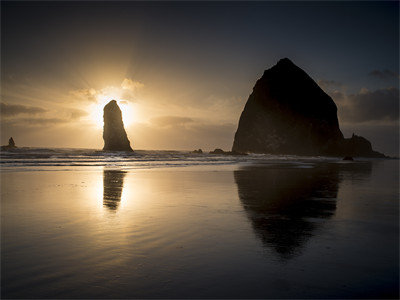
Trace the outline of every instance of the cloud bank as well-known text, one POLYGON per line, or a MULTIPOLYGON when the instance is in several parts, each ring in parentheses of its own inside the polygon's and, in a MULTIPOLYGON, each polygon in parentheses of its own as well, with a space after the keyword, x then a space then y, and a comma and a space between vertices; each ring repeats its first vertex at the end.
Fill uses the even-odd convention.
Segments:
POLYGON ((371 71, 368 75, 375 78, 383 80, 389 80, 393 78, 399 78, 399 74, 395 72, 391 71, 387 69, 383 70, 375 70, 371 71))
POLYGON ((158 126, 163 127, 176 126, 180 126, 184 125, 188 123, 192 123, 193 121, 193 119, 187 117, 169 116, 162 116, 160 117, 152 118, 150 122, 158 126))
POLYGON ((16 104, 12 104, 1 102, 0 105, 0 110, 1 116, 14 116, 22 114, 33 115, 34 115, 46 112, 48 110, 39 107, 31 106, 16 104))
POLYGON ((371 91, 363 88, 359 93, 347 95, 346 100, 343 104, 340 110, 340 116, 343 121, 349 123, 359 123, 375 121, 384 121, 389 122, 398 121, 399 117, 399 89, 394 87, 390 87, 388 88, 371 91))

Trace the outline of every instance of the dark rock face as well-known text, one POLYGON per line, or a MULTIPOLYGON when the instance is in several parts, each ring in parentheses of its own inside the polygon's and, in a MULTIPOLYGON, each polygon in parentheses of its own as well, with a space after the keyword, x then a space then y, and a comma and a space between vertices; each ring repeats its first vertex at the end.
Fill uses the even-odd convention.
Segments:
POLYGON ((116 101, 112 99, 104 108, 104 116, 103 114, 104 122, 104 130, 103 132, 104 146, 103 150, 108 151, 133 151, 131 147, 125 131, 122 119, 122 114, 120 109, 116 101))
POLYGON ((223 149, 217 148, 215 150, 210 152, 210 154, 225 154, 225 151, 221 150, 223 149))
POLYGON ((16 147, 15 144, 15 143, 12 137, 10 137, 8 146, 11 147, 16 147))
POLYGON ((1 146, 1 149, 0 150, 7 151, 12 150, 17 148, 17 146, 16 146, 14 141, 12 137, 10 137, 8 144, 8 145, 1 146))
POLYGON ((347 139, 344 139, 341 144, 341 148, 340 151, 345 154, 349 156, 375 157, 382 157, 382 158, 386 157, 385 155, 380 153, 376 151, 373 151, 371 143, 366 139, 364 137, 358 136, 353 134, 351 138, 347 139))
POLYGON ((347 156, 342 159, 345 161, 354 161, 354 160, 351 156, 347 156))
POLYGON ((216 148, 214 151, 210 151, 209 154, 218 155, 247 155, 247 153, 245 153, 234 151, 225 151, 219 148, 216 148))
POLYGON ((232 151, 241 152, 306 155, 328 155, 375 156, 377 152, 367 151, 365 143, 357 139, 350 142, 344 139, 339 127, 336 104, 304 71, 295 65, 289 59, 284 58, 271 68, 265 71, 262 77, 257 81, 241 115, 233 144, 232 151), (353 153, 346 153, 350 148, 354 149, 353 153), (357 152, 360 146, 364 151, 357 152))

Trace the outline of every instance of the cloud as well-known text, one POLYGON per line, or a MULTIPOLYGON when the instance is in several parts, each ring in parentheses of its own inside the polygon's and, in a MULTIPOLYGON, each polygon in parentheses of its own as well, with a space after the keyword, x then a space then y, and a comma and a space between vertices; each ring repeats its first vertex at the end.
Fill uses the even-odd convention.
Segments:
POLYGON ((342 106, 340 115, 342 120, 349 123, 358 123, 374 121, 397 121, 399 118, 399 89, 392 87, 384 89, 379 89, 374 91, 370 91, 366 89, 362 89, 359 93, 347 95, 346 103, 342 106))
POLYGON ((378 79, 385 80, 389 80, 393 78, 399 78, 399 74, 394 72, 387 69, 383 70, 375 70, 371 71, 368 75, 372 77, 374 77, 378 79))
POLYGON ((80 109, 70 108, 62 108, 55 110, 48 110, 38 107, 19 105, 14 105, 3 103, 1 103, 1 114, 4 118, 2 120, 2 125, 9 126, 35 126, 42 126, 42 127, 46 126, 53 125, 53 126, 62 124, 75 123, 83 117, 89 114, 85 111, 80 109))
POLYGON ((13 125, 19 125, 24 126, 28 125, 33 126, 43 126, 54 125, 65 124, 71 121, 67 119, 57 118, 17 118, 19 119, 15 119, 8 121, 13 125))
POLYGON ((0 111, 2 116, 13 116, 23 114, 34 115, 46 112, 48 110, 39 107, 22 105, 18 104, 10 104, 2 102, 0 104, 0 111))
POLYGON ((72 120, 80 119, 80 118, 88 115, 88 112, 84 111, 85 110, 75 109, 70 109, 68 113, 69 114, 69 118, 72 120))
POLYGON ((125 78, 121 84, 121 88, 124 89, 132 91, 135 91, 136 89, 144 87, 144 84, 140 82, 136 81, 131 80, 133 79, 125 78))
POLYGON ((140 82, 136 81, 131 80, 133 79, 125 78, 121 84, 121 88, 122 90, 120 93, 120 99, 130 101, 134 101, 137 93, 137 90, 144 87, 144 84, 140 82))
POLYGON ((158 117, 151 119, 151 123, 161 127, 177 126, 181 126, 194 121, 193 119, 187 117, 169 116, 160 116, 162 117, 158 117))
POLYGON ((120 86, 107 86, 101 89, 97 90, 93 88, 78 89, 76 90, 70 91, 70 94, 78 100, 96 103, 105 99, 111 100, 112 99, 130 101, 134 101, 138 89, 144 87, 143 83, 127 78, 124 78, 120 86))
POLYGON ((71 94, 75 97, 81 100, 92 102, 97 102, 97 97, 98 93, 95 89, 91 88, 89 89, 81 89, 70 91, 71 94))
POLYGON ((323 89, 337 88, 342 87, 342 83, 332 80, 326 80, 322 79, 317 81, 318 85, 323 89))

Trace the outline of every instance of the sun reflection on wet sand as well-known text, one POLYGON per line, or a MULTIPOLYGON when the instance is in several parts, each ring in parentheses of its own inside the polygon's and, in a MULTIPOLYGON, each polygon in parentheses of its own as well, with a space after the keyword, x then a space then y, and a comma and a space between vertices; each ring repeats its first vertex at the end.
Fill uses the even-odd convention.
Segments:
POLYGON ((116 211, 120 204, 123 191, 124 182, 124 178, 126 174, 126 171, 114 170, 109 170, 103 169, 103 205, 112 211, 116 211))
MULTIPOLYGON (((286 164, 269 168, 216 169, 216 167, 148 170, 124 170, 101 168, 87 170, 36 172, 17 172, 2 174, 2 276, 2 297, 7 298, 102 298, 106 295, 113 298, 188 298, 197 296, 203 298, 293 298, 294 296, 324 298, 324 291, 332 291, 343 298, 373 291, 381 292, 385 286, 377 281, 374 287, 371 278, 383 278, 388 289, 397 284, 398 275, 393 275, 398 250, 394 248, 393 217, 398 210, 397 202, 382 204, 376 193, 376 181, 369 178, 376 168, 354 163, 350 167, 333 165, 311 169, 294 169, 286 164), (360 219, 360 211, 366 216, 362 223, 352 221, 360 219), (342 184, 348 188, 339 198, 342 184), (361 281, 372 286, 363 285, 361 291, 357 284, 361 281), (289 218, 298 228, 287 226, 289 218), (338 282, 348 284, 337 291, 338 282), (341 264, 336 264, 332 257, 341 260, 341 264), (310 291, 310 285, 315 286, 315 290, 310 291), (281 286, 293 286, 289 290, 281 286), (344 209, 352 214, 342 213, 344 209)), ((388 177, 387 199, 394 199, 393 180, 388 177)), ((387 173, 391 175, 393 166, 389 164, 387 173)))

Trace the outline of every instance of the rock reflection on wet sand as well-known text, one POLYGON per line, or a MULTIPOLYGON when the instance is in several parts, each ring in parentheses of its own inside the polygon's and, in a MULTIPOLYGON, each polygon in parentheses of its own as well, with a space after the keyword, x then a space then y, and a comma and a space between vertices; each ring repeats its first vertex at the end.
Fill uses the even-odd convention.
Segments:
POLYGON ((124 180, 125 174, 126 176, 126 171, 116 170, 111 170, 103 169, 103 205, 113 211, 117 210, 120 203, 123 190, 124 180))
MULTIPOLYGON (((250 166, 234 171, 234 176, 240 200, 254 229, 256 235, 262 242, 264 246, 274 249, 281 259, 288 259, 300 253, 303 246, 314 234, 315 230, 323 224, 323 220, 331 218, 335 213, 339 184, 341 180, 340 174, 355 165, 335 164, 321 164, 314 167, 308 167, 256 166, 250 166)), ((354 168, 355 172, 368 173, 371 169, 370 163, 365 163, 354 168)))

